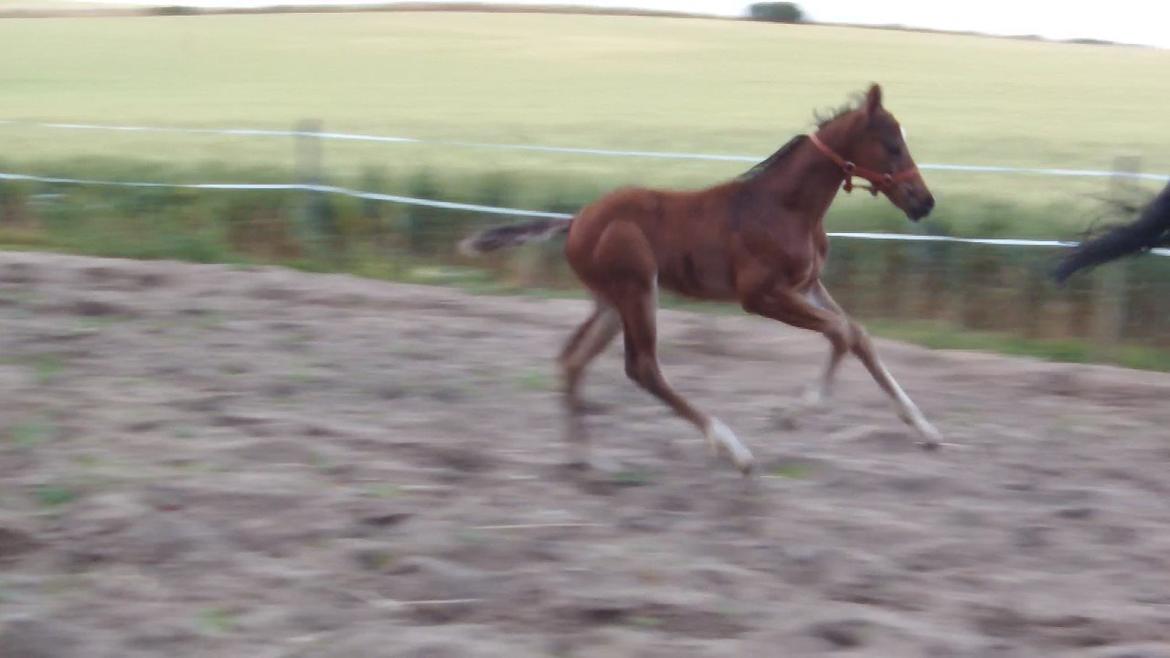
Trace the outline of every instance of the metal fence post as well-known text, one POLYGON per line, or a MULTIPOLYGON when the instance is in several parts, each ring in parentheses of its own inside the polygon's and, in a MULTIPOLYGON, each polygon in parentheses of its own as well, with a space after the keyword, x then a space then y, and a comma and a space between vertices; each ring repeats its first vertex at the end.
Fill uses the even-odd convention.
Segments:
MULTIPOLYGON (((327 243, 332 242, 332 220, 326 193, 318 189, 308 189, 304 191, 298 217, 302 238, 307 247, 306 251, 311 258, 317 259, 322 256, 322 247, 327 243)), ((295 135, 294 154, 297 179, 303 186, 319 186, 324 185, 322 141, 320 135, 322 128, 322 121, 314 119, 300 121, 294 128, 295 135)))

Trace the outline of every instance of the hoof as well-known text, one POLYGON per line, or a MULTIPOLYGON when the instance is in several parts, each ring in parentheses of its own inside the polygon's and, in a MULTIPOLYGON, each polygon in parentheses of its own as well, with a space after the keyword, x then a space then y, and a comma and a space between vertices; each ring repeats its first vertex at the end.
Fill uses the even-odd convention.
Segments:
POLYGON ((922 440, 918 442, 919 447, 925 450, 932 451, 938 450, 942 444, 942 437, 938 430, 931 425, 927 424, 919 430, 923 436, 922 440))
POLYGON ((733 432, 726 425, 716 418, 712 418, 705 433, 709 444, 714 450, 726 452, 733 463, 744 475, 749 475, 753 469, 754 459, 751 451, 741 444, 733 432))

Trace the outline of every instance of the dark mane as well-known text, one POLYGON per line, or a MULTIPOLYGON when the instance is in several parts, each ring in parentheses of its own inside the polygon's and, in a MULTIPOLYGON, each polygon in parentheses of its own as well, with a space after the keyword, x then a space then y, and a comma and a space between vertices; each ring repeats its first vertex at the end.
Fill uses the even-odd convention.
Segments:
POLYGON ((737 180, 750 180, 756 177, 777 163, 786 158, 805 137, 804 135, 796 135, 765 160, 761 161, 739 176, 738 175, 737 180))
POLYGON ((814 119, 818 128, 822 128, 829 123, 841 117, 862 107, 864 100, 864 95, 856 92, 849 101, 842 105, 832 109, 814 111, 814 119))
MULTIPOLYGON (((751 180, 785 158, 805 136, 797 135, 790 140, 770 156, 737 177, 737 180, 751 180)), ((814 111, 814 120, 818 129, 835 120, 849 113, 857 110, 862 104, 865 97, 861 94, 854 94, 851 100, 836 108, 822 111, 814 111)))

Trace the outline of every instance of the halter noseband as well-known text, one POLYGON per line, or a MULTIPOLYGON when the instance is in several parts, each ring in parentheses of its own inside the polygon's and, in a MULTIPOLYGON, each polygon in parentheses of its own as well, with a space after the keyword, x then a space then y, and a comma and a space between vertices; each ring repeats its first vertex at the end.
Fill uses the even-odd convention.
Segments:
POLYGON ((857 166, 854 162, 846 160, 822 142, 815 133, 810 133, 808 136, 813 145, 824 155, 836 164, 845 174, 843 188, 846 193, 851 192, 854 187, 852 177, 859 177, 868 181, 871 185, 862 187, 869 190, 874 197, 881 191, 887 191, 893 188, 894 184, 907 180, 918 173, 917 167, 913 166, 900 172, 883 174, 866 168, 857 166))

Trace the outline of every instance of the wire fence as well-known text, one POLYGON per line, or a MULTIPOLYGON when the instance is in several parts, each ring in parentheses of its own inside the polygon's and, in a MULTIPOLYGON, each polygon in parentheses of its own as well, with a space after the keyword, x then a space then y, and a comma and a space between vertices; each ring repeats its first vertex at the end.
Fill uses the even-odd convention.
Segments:
MULTIPOLYGON (((66 130, 107 131, 145 133, 168 133, 260 137, 302 138, 309 137, 314 139, 399 144, 437 145, 464 148, 524 151, 605 157, 638 158, 757 163, 767 155, 721 154, 577 147, 513 143, 500 143, 422 138, 415 137, 327 131, 216 127, 209 128, 77 123, 27 122, 0 120, 0 124, 66 130)), ((965 164, 923 163, 918 168, 925 170, 1067 177, 1116 178, 1165 182, 1170 179, 1170 173, 1156 173, 1125 171, 965 164)))
MULTIPOLYGON (((1065 288, 1056 288, 1048 278, 1053 249, 1072 246, 1066 241, 870 232, 832 232, 835 247, 824 277, 840 301, 861 317, 903 321, 908 318, 937 321, 946 326, 1009 332, 1026 337, 1052 339, 1090 339, 1104 351, 1124 342, 1170 349, 1170 262, 1163 258, 1129 260, 1077 279, 1065 288)), ((320 143, 332 139, 547 151, 598 156, 758 161, 757 156, 746 156, 570 148, 432 140, 403 137, 324 132, 308 122, 290 130, 116 126, 93 124, 37 124, 58 129, 171 132, 297 138, 299 182, 272 183, 135 181, 46 176, 0 171, 0 181, 50 186, 155 190, 190 190, 232 192, 296 192, 318 201, 325 197, 354 199, 399 210, 394 214, 365 211, 373 233, 400 232, 407 252, 432 263, 453 263, 453 233, 474 230, 487 216, 568 220, 571 208, 531 209, 499 204, 467 203, 326 184, 321 167, 320 143)), ((571 285, 573 281, 554 248, 546 245, 521 253, 510 260, 490 259, 486 266, 507 277, 530 284, 571 285)), ((1132 179, 1165 180, 1163 174, 1141 174, 1120 168, 1113 171, 1065 170, 934 164, 922 168, 1032 175, 1110 177, 1113 181, 1132 179)), ((1153 250, 1157 256, 1170 256, 1170 249, 1153 250)), ((323 223, 313 220, 319 233, 323 223)), ((374 242, 389 244, 382 236, 374 242)))
MULTIPOLYGON (((552 219, 572 219, 573 213, 556 212, 446 201, 357 190, 333 185, 290 183, 179 183, 102 180, 40 176, 0 171, 0 180, 33 182, 53 184, 112 187, 175 189, 264 191, 285 190, 334 194, 365 200, 495 215, 552 219)), ((1029 247, 1072 247, 1077 243, 1067 241, 1000 238, 982 238, 874 232, 828 232, 829 237, 845 239, 916 242, 939 242, 1029 247)), ((1154 249, 1150 253, 1161 256, 1170 256, 1170 249, 1154 249)))

